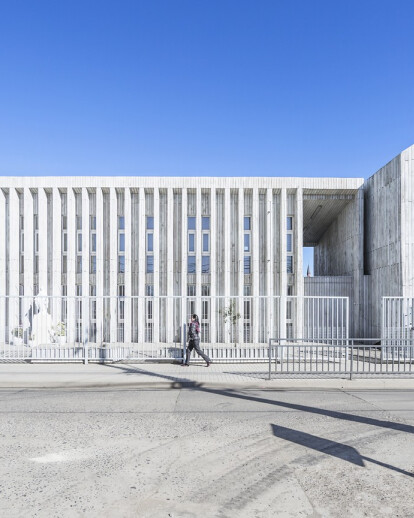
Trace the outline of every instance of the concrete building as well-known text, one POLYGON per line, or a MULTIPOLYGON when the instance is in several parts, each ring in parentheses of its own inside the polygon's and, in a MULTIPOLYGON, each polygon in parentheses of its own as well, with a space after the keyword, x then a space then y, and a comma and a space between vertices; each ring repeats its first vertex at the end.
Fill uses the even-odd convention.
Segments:
POLYGON ((0 177, 0 342, 5 341, 18 326, 28 335, 33 325, 33 317, 41 311, 34 297, 49 296, 46 311, 54 326, 63 321, 67 342, 82 341, 86 332, 90 342, 153 343, 174 344, 182 339, 183 323, 193 311, 201 315, 203 341, 207 343, 265 343, 270 336, 308 337, 326 333, 340 338, 343 329, 352 336, 381 334, 381 297, 388 295, 413 296, 413 236, 414 150, 412 146, 369 179, 301 178, 44 177, 0 177), (314 277, 303 277, 303 246, 314 247, 314 277))

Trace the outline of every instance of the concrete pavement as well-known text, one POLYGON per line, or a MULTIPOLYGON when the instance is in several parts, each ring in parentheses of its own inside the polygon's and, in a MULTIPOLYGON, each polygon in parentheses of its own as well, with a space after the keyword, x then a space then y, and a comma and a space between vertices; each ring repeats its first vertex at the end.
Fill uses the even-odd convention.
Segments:
POLYGON ((0 388, 66 388, 77 387, 81 388, 104 387, 171 388, 192 387, 190 386, 225 388, 233 387, 238 388, 278 389, 282 388, 337 389, 414 389, 414 375, 410 378, 402 378, 398 375, 391 375, 381 378, 356 378, 351 381, 344 376, 328 377, 317 375, 306 377, 300 375, 294 376, 275 377, 271 380, 267 380, 268 366, 263 363, 251 363, 213 364, 207 369, 203 363, 182 367, 178 364, 164 363, 151 363, 133 364, 117 363, 111 364, 49 363, 21 364, 9 363, 11 364, 0 364, 0 388))

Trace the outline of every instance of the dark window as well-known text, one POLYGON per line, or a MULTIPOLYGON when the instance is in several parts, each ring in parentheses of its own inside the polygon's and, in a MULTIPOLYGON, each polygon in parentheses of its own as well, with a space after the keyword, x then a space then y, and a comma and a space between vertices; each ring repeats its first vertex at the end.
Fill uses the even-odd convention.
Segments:
POLYGON ((188 274, 192 274, 196 273, 196 260, 195 256, 188 256, 188 263, 187 270, 188 274))
POLYGON ((146 296, 154 296, 154 285, 146 285, 146 296))
POLYGON ((287 230, 292 230, 293 228, 293 219, 290 215, 288 218, 287 216, 287 230))
POLYGON ((120 252, 124 252, 125 250, 125 235, 126 234, 123 233, 119 234, 119 250, 120 252))
POLYGON ((287 256, 287 273, 294 273, 293 270, 293 256, 287 256))
POLYGON ((244 273, 246 274, 250 274, 251 272, 251 257, 249 256, 244 256, 244 273))
POLYGON ((210 230, 210 218, 208 217, 202 217, 202 230, 210 230))
POLYGON ((207 274, 210 273, 210 256, 202 256, 202 272, 203 274, 207 274))
POLYGON ((147 236, 147 251, 152 252, 153 252, 153 233, 148 233, 147 236))
POLYGON ((119 257, 118 255, 118 273, 125 273, 125 257, 124 255, 120 255, 119 257))
POLYGON ((208 252, 209 250, 209 235, 205 233, 204 235, 203 233, 203 252, 208 252))
POLYGON ((91 274, 95 274, 96 272, 96 256, 91 256, 90 259, 90 272, 91 274))
POLYGON ((123 230, 125 229, 125 220, 124 216, 119 216, 118 219, 118 229, 123 230))
POLYGON ((195 230, 196 228, 196 218, 194 217, 188 217, 188 230, 195 230))
POLYGON ((287 234, 287 250, 288 252, 292 252, 292 234, 287 234))
POLYGON ((152 255, 148 255, 146 258, 146 273, 154 273, 154 258, 152 255))
POLYGON ((252 218, 249 217, 244 217, 244 230, 251 230, 251 223, 250 219, 252 218))
POLYGON ((150 216, 147 216, 147 224, 146 228, 149 229, 154 229, 154 218, 150 216))
POLYGON ((190 233, 188 237, 189 239, 189 252, 194 252, 195 250, 195 235, 194 233, 190 233))

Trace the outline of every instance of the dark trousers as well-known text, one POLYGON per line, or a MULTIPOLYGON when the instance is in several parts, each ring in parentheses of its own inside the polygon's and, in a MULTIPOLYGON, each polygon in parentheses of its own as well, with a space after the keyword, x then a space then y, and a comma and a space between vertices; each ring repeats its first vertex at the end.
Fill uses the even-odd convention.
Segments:
POLYGON ((197 352, 197 354, 203 358, 207 363, 211 362, 210 358, 205 354, 203 352, 200 347, 200 341, 199 339, 197 340, 190 340, 188 344, 185 362, 184 363, 188 365, 190 360, 191 353, 193 349, 197 352))

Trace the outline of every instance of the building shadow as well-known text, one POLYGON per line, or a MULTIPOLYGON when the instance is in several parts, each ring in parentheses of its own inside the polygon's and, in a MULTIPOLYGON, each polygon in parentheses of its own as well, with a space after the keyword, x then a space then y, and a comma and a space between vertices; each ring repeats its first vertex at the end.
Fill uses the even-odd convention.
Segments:
POLYGON ((300 431, 273 424, 270 425, 274 436, 290 442, 313 450, 351 463, 361 467, 365 467, 364 461, 373 463, 380 466, 410 477, 414 477, 414 474, 394 466, 371 458, 360 454, 355 448, 350 446, 300 431))
POLYGON ((340 420, 359 423, 363 424, 410 434, 414 434, 414 426, 402 423, 378 419, 327 409, 277 400, 274 400, 230 389, 222 389, 205 386, 201 383, 183 377, 171 376, 153 372, 137 367, 132 368, 118 364, 104 364, 103 368, 113 368, 118 369, 129 375, 134 375, 141 374, 150 377, 171 381, 171 388, 193 390, 224 396, 226 397, 261 403, 311 414, 320 415, 340 420))

